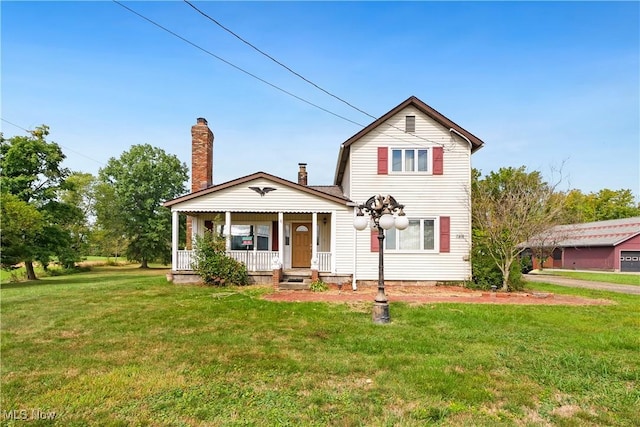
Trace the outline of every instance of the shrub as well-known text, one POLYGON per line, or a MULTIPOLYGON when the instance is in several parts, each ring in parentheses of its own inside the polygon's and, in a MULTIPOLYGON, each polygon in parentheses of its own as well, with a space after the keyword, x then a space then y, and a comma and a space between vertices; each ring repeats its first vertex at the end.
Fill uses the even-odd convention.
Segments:
MULTIPOLYGON (((502 286, 502 273, 497 264, 491 257, 483 246, 474 242, 471 256, 471 260, 473 277, 471 282, 466 286, 475 289, 489 290, 492 286, 496 286, 499 290, 502 286)), ((509 290, 519 290, 523 288, 524 284, 522 277, 523 263, 527 260, 517 260, 511 266, 509 277, 509 290)))
POLYGON ((330 288, 329 287, 325 282, 320 279, 318 279, 310 283, 310 290, 313 292, 322 292, 326 291, 330 288))
POLYGON ((230 257, 226 254, 224 238, 218 234, 208 231, 202 236, 196 236, 194 240, 194 250, 195 260, 192 267, 199 275, 205 284, 218 286, 237 285, 248 285, 248 273, 245 265, 230 257))

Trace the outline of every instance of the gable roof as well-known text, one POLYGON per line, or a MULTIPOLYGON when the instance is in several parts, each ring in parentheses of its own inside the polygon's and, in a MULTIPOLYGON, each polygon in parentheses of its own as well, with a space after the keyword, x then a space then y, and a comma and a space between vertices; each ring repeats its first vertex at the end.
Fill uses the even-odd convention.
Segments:
POLYGON ((640 217, 633 217, 621 219, 576 224, 562 225, 554 227, 539 236, 533 238, 528 242, 527 246, 531 247, 536 245, 536 241, 545 242, 553 242, 554 246, 559 247, 577 247, 600 246, 616 246, 640 234, 640 217))
POLYGON ((481 148, 484 142, 474 135, 461 127, 416 97, 412 96, 367 126, 347 140, 341 145, 335 175, 334 182, 337 186, 341 183, 350 153, 350 145, 357 141, 370 132, 382 124, 388 119, 410 105, 414 106, 423 113, 437 122, 447 129, 452 129, 457 133, 461 135, 471 143, 471 151, 472 153, 481 148))
POLYGON ((339 186, 304 186, 282 178, 263 172, 256 172, 256 173, 235 179, 221 184, 215 185, 199 191, 190 193, 172 200, 164 202, 162 206, 169 207, 187 201, 220 191, 232 187, 241 185, 250 181, 263 178, 287 187, 306 193, 317 196, 330 201, 345 204, 350 200, 343 195, 339 186))

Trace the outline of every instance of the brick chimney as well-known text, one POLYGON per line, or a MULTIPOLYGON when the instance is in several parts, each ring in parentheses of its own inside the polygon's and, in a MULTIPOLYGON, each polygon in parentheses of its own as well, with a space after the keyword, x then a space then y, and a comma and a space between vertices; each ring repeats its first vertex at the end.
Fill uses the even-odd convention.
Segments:
MULTIPOLYGON (((197 124, 191 127, 192 141, 191 187, 191 192, 195 192, 206 188, 213 185, 213 148, 214 136, 208 126, 207 120, 203 118, 197 118, 197 124)), ((187 249, 192 249, 192 218, 187 215, 186 229, 187 227, 186 238, 186 243, 187 249)))
POLYGON ((214 136, 208 126, 207 120, 203 118, 198 118, 196 125, 192 126, 191 130, 192 138, 192 176, 191 191, 194 192, 207 188, 213 184, 213 148, 214 136))
POLYGON ((302 185, 307 186, 307 178, 306 163, 299 163, 298 182, 299 185, 302 185))

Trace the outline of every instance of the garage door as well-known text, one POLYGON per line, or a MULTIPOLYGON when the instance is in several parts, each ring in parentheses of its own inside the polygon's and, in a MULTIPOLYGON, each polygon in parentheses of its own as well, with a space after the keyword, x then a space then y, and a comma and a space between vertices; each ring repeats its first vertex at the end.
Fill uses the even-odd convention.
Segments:
POLYGON ((621 251, 621 255, 620 260, 621 260, 620 267, 621 271, 626 272, 640 272, 640 251, 621 251))

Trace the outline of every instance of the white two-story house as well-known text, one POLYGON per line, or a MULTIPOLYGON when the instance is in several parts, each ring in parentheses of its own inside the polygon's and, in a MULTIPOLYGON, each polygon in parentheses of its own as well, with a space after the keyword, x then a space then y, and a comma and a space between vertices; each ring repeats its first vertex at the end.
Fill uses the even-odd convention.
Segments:
POLYGON ((188 216, 188 238, 210 228, 225 235, 228 254, 246 264, 253 281, 283 283, 306 277, 319 278, 330 283, 352 283, 354 290, 360 283, 376 283, 378 276, 378 248, 377 230, 356 231, 353 225, 356 206, 377 194, 393 196, 403 207, 410 224, 404 231, 393 229, 385 231, 384 249, 385 283, 433 284, 439 282, 461 282, 470 278, 471 222, 470 202, 471 154, 484 145, 481 140, 415 97, 411 97, 341 144, 333 185, 307 186, 306 164, 300 163, 297 183, 263 172, 259 172, 219 184, 212 183, 213 154, 213 135, 203 118, 192 129, 192 193, 164 203, 173 213, 172 270, 175 283, 199 280, 192 272, 192 250, 178 247, 179 214, 188 216))

